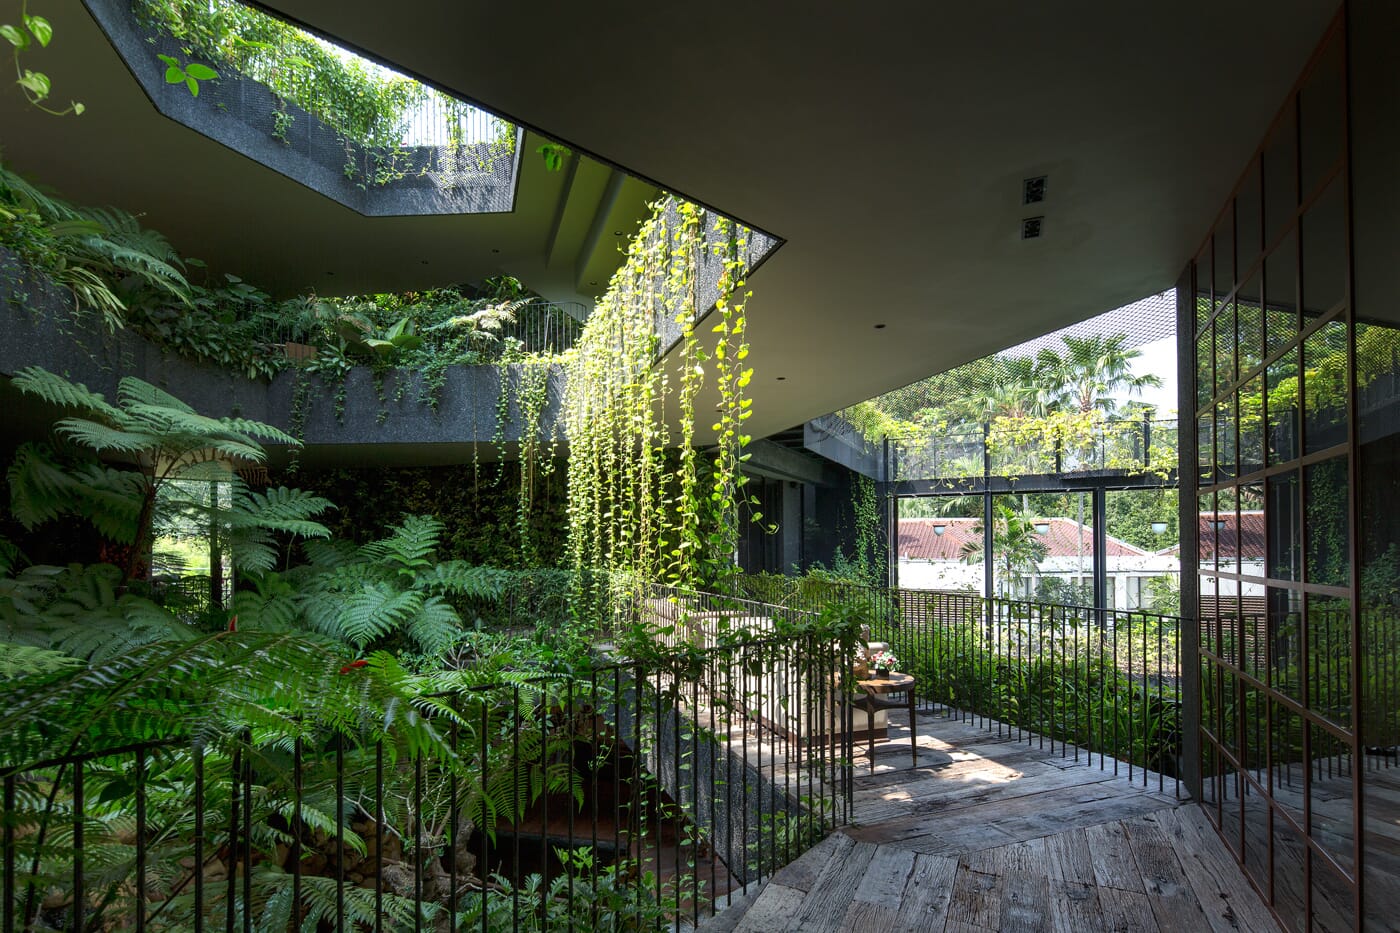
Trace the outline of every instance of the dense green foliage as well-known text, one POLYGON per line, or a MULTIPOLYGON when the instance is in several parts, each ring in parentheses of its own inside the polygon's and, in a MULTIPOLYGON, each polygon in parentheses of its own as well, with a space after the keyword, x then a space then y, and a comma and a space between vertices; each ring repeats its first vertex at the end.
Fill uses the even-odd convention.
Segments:
MULTIPOLYGON (((753 375, 746 333, 745 284, 741 277, 749 232, 692 204, 671 198, 661 201, 629 245, 627 256, 588 322, 569 368, 563 420, 569 444, 569 561, 575 571, 593 569, 638 580, 663 580, 687 586, 715 586, 734 571, 732 557, 738 540, 740 502, 754 504, 744 492, 743 448, 750 440, 743 428, 752 404, 745 391, 753 375), (705 309, 699 305, 701 263, 718 262, 721 272, 708 343, 696 331, 705 309), (703 386, 717 393, 716 416, 710 428, 714 446, 703 459, 696 449, 702 435, 696 424, 696 399, 703 386), (680 329, 679 374, 674 383, 657 361, 661 348, 660 326, 670 320, 680 329)), ((751 511, 750 521, 762 521, 762 513, 751 511)))
MULTIPOLYGON (((135 0, 134 7, 141 21, 158 34, 171 36, 181 43, 186 55, 201 57, 267 85, 280 98, 305 110, 355 143, 394 151, 403 144, 410 122, 422 111, 438 114, 450 146, 484 143, 481 171, 488 173, 495 158, 509 158, 515 150, 515 127, 499 121, 496 139, 469 139, 465 136, 467 121, 476 111, 472 106, 347 51, 267 13, 233 0, 135 0)), ((273 127, 275 135, 285 138, 288 126, 273 127)))
MULTIPOLYGON (((78 207, 47 193, 0 165, 0 245, 16 253, 29 268, 28 275, 38 272, 72 293, 76 309, 97 311, 110 330, 120 326, 128 306, 154 302, 189 304, 190 292, 183 261, 159 233, 142 228, 133 216, 117 209, 78 207)), ((22 270, 5 270, 9 292, 22 300, 34 283, 22 270)))
POLYGON ((558 465, 534 492, 529 518, 539 561, 526 561, 518 529, 519 471, 515 463, 484 462, 478 465, 382 469, 300 470, 297 480, 343 506, 325 522, 337 538, 362 543, 381 537, 402 514, 431 514, 444 525, 439 551, 444 558, 508 569, 521 569, 532 566, 562 567, 566 564, 565 473, 558 465))
POLYGON ((1179 774, 1183 725, 1175 658, 1177 631, 1160 629, 1163 622, 1150 615, 1124 621, 1103 639, 1087 618, 1057 628, 1030 618, 999 623, 994 633, 976 616, 927 630, 908 625, 890 634, 890 643, 908 671, 929 687, 928 698, 954 709, 964 710, 1171 776, 1179 774), (1154 657, 1144 670, 1143 644, 1160 644, 1167 653, 1160 668, 1154 657))

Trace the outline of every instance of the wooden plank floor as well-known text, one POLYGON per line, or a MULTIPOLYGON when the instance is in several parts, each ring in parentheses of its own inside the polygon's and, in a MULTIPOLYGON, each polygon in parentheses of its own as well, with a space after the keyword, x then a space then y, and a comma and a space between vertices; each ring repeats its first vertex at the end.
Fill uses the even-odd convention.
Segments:
POLYGON ((906 722, 892 714, 890 738, 877 746, 875 760, 859 762, 853 822, 777 873, 741 915, 717 916, 705 929, 763 933, 786 931, 882 933, 886 931, 1058 931, 1120 933, 1143 931, 1277 931, 1278 927, 1197 805, 1177 798, 1174 783, 1150 774, 1144 787, 1140 771, 1130 783, 1124 765, 1115 776, 1112 760, 1087 766, 1048 748, 933 715, 918 715, 918 754, 912 762, 906 722))

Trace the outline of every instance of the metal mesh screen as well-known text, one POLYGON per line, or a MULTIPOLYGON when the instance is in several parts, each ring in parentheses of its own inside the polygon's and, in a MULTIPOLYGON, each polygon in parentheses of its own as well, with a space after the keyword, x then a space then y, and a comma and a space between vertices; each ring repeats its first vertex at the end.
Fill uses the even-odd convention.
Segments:
POLYGON ((898 417, 907 417, 922 409, 945 405, 954 400, 977 392, 991 381, 1013 378, 1012 359, 1033 357, 1042 349, 1062 349, 1065 337, 1078 337, 1127 335, 1127 347, 1134 348, 1175 336, 1175 292, 1169 290, 1140 300, 946 371, 884 394, 871 400, 880 409, 898 417))

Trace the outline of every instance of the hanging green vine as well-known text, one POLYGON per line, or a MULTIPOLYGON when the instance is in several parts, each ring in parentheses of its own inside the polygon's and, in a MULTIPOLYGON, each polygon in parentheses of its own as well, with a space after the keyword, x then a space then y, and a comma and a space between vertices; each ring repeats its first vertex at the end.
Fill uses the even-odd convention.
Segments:
POLYGON ((579 575, 597 580, 592 606, 604 605, 608 580, 664 580, 686 586, 715 585, 732 572, 745 479, 741 471, 752 403, 745 391, 752 378, 746 330, 747 293, 743 278, 748 232, 696 206, 670 198, 653 206, 653 214, 629 245, 627 257, 588 322, 569 368, 563 420, 572 447, 569 462, 569 561, 576 571, 607 570, 608 575, 579 575), (706 250, 721 263, 712 344, 704 345, 694 326, 702 314, 699 271, 706 250), (701 465, 695 425, 695 404, 708 376, 719 398, 710 463, 701 465), (659 325, 672 321, 679 330, 676 382, 657 358, 662 349, 659 325), (670 426, 673 418, 679 429, 673 443, 670 426), (678 455, 667 454, 674 442, 678 455))

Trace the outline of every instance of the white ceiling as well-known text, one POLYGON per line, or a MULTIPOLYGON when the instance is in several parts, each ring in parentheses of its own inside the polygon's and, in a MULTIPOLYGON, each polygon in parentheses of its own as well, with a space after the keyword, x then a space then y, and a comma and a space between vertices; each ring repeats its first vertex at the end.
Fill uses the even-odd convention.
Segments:
MULTIPOLYGON (((1169 287, 1201 237, 1338 5, 1334 0, 1188 0, 1150 4, 1103 0, 1060 0, 1054 3, 725 4, 635 2, 467 4, 457 0, 272 0, 267 6, 568 143, 787 240, 753 278, 750 330, 756 367, 754 435, 772 432, 1169 287), (1022 178, 1048 174, 1049 199, 1033 210, 1019 204, 1022 178), (1043 239, 1020 241, 1019 219, 1035 212, 1046 216, 1043 239)), ((489 257, 461 258, 462 248, 480 249, 488 233, 453 242, 455 228, 431 218, 345 222, 346 211, 288 183, 278 185, 286 208, 272 226, 249 215, 243 188, 254 167, 209 142, 193 164, 166 164, 173 124, 101 114, 114 88, 93 87, 86 116, 44 125, 4 104, 6 155, 60 187, 150 213, 185 249, 226 264, 288 278, 289 269, 315 270, 336 261, 397 281, 421 273, 420 246, 439 245, 429 262, 490 265, 489 257), (118 135, 96 162, 86 150, 98 132, 118 135)), ((81 61, 53 68, 58 83, 93 68, 81 61)), ((496 219, 503 243, 512 228, 496 219)))

